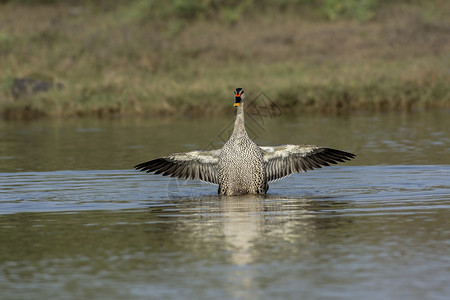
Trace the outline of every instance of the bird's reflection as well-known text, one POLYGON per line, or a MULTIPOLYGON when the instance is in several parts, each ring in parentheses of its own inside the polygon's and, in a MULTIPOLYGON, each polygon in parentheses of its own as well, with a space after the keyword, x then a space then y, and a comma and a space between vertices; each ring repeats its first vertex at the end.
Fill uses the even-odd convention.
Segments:
POLYGON ((306 243, 316 235, 317 227, 322 229, 339 226, 337 218, 331 219, 327 217, 332 212, 339 211, 349 204, 343 201, 336 201, 332 198, 297 198, 268 194, 270 195, 220 196, 203 196, 192 198, 179 198, 173 201, 178 204, 179 213, 190 215, 194 214, 203 222, 195 222, 195 218, 188 223, 183 222, 182 226, 193 226, 191 231, 194 236, 196 232, 211 233, 204 236, 200 235, 192 238, 204 239, 214 236, 221 236, 224 240, 222 241, 230 252, 232 262, 237 265, 243 265, 250 264, 260 257, 267 245, 289 243, 306 243))
POLYGON ((200 240, 212 245, 222 244, 221 248, 228 254, 227 262, 233 266, 226 275, 227 279, 234 288, 232 292, 234 298, 252 299, 252 295, 247 295, 245 291, 250 291, 256 283, 254 279, 260 276, 257 266, 261 263, 267 263, 271 261, 278 261, 292 257, 302 257, 305 253, 300 251, 311 243, 321 243, 320 231, 332 227, 341 226, 339 218, 329 218, 330 215, 346 207, 348 203, 324 197, 316 199, 312 198, 290 197, 268 194, 270 195, 222 196, 201 196, 176 200, 180 212, 191 216, 190 221, 181 223, 182 227, 191 226, 192 240, 200 240))
POLYGON ((246 265, 255 262, 261 255, 265 246, 274 242, 280 246, 284 243, 290 243, 296 240, 308 238, 316 226, 314 211, 325 205, 324 203, 317 204, 316 201, 304 198, 296 199, 292 199, 275 196, 263 195, 249 195, 251 196, 233 197, 221 197, 219 204, 219 210, 223 216, 222 227, 225 242, 231 251, 231 259, 234 264, 239 265, 246 265))
POLYGON ((262 229, 263 231, 265 205, 264 201, 261 201, 263 197, 251 196, 247 196, 243 197, 221 197, 220 206, 219 206, 223 216, 222 224, 225 243, 230 250, 232 262, 237 265, 245 265, 252 262, 252 253, 250 249, 253 247, 253 243, 261 234, 262 229))

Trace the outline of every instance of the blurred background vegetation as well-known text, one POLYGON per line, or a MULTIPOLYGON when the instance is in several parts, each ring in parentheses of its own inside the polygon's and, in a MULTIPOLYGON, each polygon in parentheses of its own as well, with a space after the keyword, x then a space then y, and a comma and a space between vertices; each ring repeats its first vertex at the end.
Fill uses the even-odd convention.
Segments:
POLYGON ((44 116, 61 117, 87 115, 107 116, 114 115, 218 115, 229 109, 233 100, 232 89, 243 86, 250 98, 263 91, 288 112, 299 114, 307 112, 340 113, 365 110, 374 111, 450 108, 450 0, 280 0, 272 1, 240 0, 172 0, 164 1, 148 0, 91 1, 85 0, 0 0, 0 112, 4 118, 26 118, 44 116), (61 84, 65 87, 38 93, 15 93, 14 88, 18 78, 61 84))

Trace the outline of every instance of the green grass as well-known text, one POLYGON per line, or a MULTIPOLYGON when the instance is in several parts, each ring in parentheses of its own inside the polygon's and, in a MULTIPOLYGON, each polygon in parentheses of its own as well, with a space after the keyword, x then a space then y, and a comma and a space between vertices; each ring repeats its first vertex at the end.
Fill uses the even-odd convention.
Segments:
POLYGON ((352 1, 332 18, 326 12, 335 1, 325 1, 323 6, 300 5, 295 1, 276 1, 274 8, 266 4, 257 7, 252 1, 245 1, 239 6, 230 5, 213 9, 207 5, 211 1, 200 1, 199 7, 183 8, 180 1, 171 1, 156 10, 155 2, 134 1, 117 4, 113 7, 85 5, 79 7, 68 4, 45 4, 25 5, 17 2, 0 5, 0 65, 0 113, 7 118, 24 118, 44 116, 59 117, 86 115, 108 116, 113 115, 219 115, 232 105, 234 87, 243 87, 250 99, 262 90, 288 112, 298 114, 306 112, 338 113, 359 110, 375 111, 450 108, 450 48, 449 35, 450 5, 448 1, 429 1, 383 5, 371 0, 358 14, 351 8, 356 2, 352 1), (19 77, 43 78, 64 84, 66 88, 14 99, 10 90, 13 79, 19 77))

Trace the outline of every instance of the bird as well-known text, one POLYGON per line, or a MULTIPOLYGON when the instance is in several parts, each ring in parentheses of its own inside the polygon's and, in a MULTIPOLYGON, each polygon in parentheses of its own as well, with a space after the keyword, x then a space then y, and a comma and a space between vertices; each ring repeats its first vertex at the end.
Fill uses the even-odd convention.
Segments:
POLYGON ((221 149, 211 150, 198 150, 172 154, 147 161, 133 167, 137 170, 186 179, 200 180, 212 184, 218 185, 218 195, 233 196, 252 194, 266 194, 269 187, 269 183, 286 177, 294 173, 298 173, 347 161, 355 157, 352 153, 326 147, 314 145, 299 145, 259 146, 249 138, 245 128, 244 111, 245 94, 243 88, 235 88, 234 93, 234 105, 237 109, 233 132, 221 149))

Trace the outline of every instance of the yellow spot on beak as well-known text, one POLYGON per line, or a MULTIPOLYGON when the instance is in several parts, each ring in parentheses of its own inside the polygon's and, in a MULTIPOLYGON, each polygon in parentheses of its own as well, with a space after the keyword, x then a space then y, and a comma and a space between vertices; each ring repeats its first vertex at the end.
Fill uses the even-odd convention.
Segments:
POLYGON ((240 103, 234 103, 233 107, 234 106, 235 107, 240 106, 240 103))

